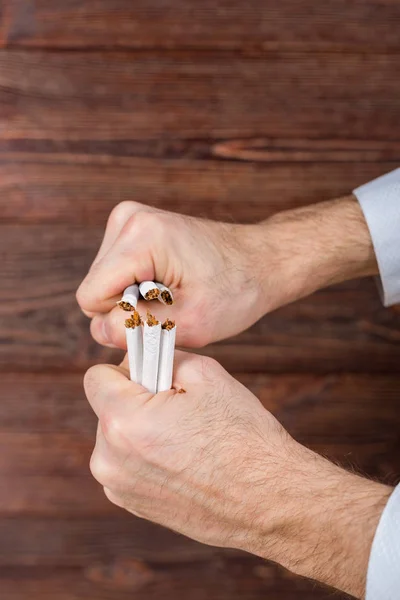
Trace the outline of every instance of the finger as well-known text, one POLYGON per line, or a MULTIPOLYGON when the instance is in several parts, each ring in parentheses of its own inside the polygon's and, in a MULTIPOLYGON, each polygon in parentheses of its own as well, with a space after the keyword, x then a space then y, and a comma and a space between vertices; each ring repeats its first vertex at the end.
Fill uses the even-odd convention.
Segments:
POLYGON ((97 263, 111 248, 117 239, 123 228, 131 216, 139 212, 147 212, 154 211, 154 208, 134 202, 127 201, 119 204, 112 210, 108 219, 103 239, 99 250, 93 262, 93 265, 97 263))
MULTIPOLYGON (((122 311, 120 307, 116 306, 108 313, 96 315, 91 322, 91 333, 93 338, 100 344, 105 346, 126 349, 126 344, 125 321, 129 317, 129 313, 122 311)), ((167 319, 176 320, 179 313, 182 307, 178 310, 175 306, 166 306, 157 301, 151 302, 140 301, 137 308, 140 314, 145 315, 148 310, 162 323, 167 319)), ((179 336, 180 330, 178 327, 177 331, 179 344, 179 336)))
POLYGON ((138 396, 144 393, 148 393, 143 387, 130 381, 127 376, 126 369, 112 365, 96 365, 88 370, 84 378, 84 386, 86 395, 89 402, 96 415, 99 419, 103 416, 107 408, 108 403, 112 402, 114 405, 134 400, 138 396))
MULTIPOLYGON (((138 203, 126 201, 119 204, 112 210, 108 219, 103 239, 98 252, 89 270, 90 271, 107 253, 116 241, 120 233, 127 222, 135 213, 148 210, 149 212, 152 208, 138 203)), ((84 314, 89 318, 93 318, 97 311, 91 311, 81 307, 84 314)), ((78 302, 80 302, 78 296, 78 302)))
POLYGON ((112 476, 118 472, 118 462, 112 448, 109 445, 100 427, 98 427, 96 442, 90 461, 90 470, 94 478, 103 485, 106 483, 110 485, 114 477, 112 476))
MULTIPOLYGON (((157 250, 159 240, 152 224, 142 216, 146 212, 142 212, 132 216, 123 228, 118 238, 110 249, 91 269, 77 291, 77 299, 82 309, 89 312, 100 313, 109 312, 115 305, 116 300, 120 297, 124 289, 133 283, 148 280, 153 280, 155 276, 155 269, 153 257, 153 252, 157 250)), ((158 268, 163 266, 164 252, 160 256, 157 263, 158 268)))
POLYGON ((217 361, 210 357, 182 351, 176 350, 175 354, 174 367, 173 387, 178 390, 181 388, 185 389, 197 389, 201 384, 203 385, 210 382, 228 378, 233 379, 217 361))

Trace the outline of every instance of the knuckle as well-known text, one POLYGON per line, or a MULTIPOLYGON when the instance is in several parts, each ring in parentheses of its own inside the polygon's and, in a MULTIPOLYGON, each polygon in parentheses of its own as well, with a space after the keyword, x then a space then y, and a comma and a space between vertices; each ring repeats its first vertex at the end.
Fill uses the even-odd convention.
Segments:
POLYGON ((90 460, 90 470, 92 475, 100 484, 105 485, 110 482, 110 472, 108 467, 105 461, 95 449, 90 460))
POLYGON ((95 274, 99 266, 95 263, 91 268, 90 272, 82 282, 76 292, 76 300, 81 309, 90 317, 96 314, 98 305, 102 301, 102 297, 96 293, 96 287, 94 284, 93 274, 95 274))
POLYGON ((130 238, 137 233, 140 229, 140 224, 143 219, 142 215, 146 213, 139 212, 141 213, 136 213, 130 216, 125 223, 122 234, 129 238, 130 238))
POLYGON ((134 215, 132 215, 128 223, 128 229, 136 231, 138 230, 142 233, 146 233, 150 231, 158 236, 165 231, 165 215, 159 212, 149 211, 141 211, 134 215))
POLYGON ((222 369, 221 365, 213 358, 208 356, 199 356, 199 369, 202 375, 207 378, 207 377, 214 376, 220 373, 222 369))
POLYGON ((105 486, 104 485, 103 490, 105 495, 108 500, 113 504, 122 508, 124 508, 124 504, 121 498, 107 487, 105 486))
POLYGON ((90 396, 96 393, 99 383, 99 369, 102 368, 98 365, 90 367, 84 376, 84 388, 87 395, 90 396))
POLYGON ((102 415, 101 422, 102 429, 104 436, 110 445, 116 447, 120 447, 124 445, 125 437, 125 425, 124 421, 119 418, 114 412, 110 411, 111 412, 106 412, 102 415))
POLYGON ((130 217, 135 209, 139 206, 137 203, 130 201, 123 201, 116 205, 112 210, 109 216, 108 223, 111 227, 122 227, 125 223, 130 217))
POLYGON ((79 287, 76 292, 76 300, 79 306, 83 309, 86 307, 87 301, 87 297, 85 281, 83 281, 79 287))

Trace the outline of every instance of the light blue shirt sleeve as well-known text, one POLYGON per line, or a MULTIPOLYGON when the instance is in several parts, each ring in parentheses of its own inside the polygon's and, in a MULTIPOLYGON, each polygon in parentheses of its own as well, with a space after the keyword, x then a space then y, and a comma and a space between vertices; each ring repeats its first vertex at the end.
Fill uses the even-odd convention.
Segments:
POLYGON ((370 555, 367 578, 366 600, 399 600, 400 596, 400 485, 398 485, 392 494, 384 510, 376 531, 370 555))
MULTIPOLYGON (((400 302, 400 168, 358 188, 353 192, 359 202, 367 223, 371 236, 378 264, 380 275, 380 286, 384 304, 389 306, 400 302)), ((368 569, 367 580, 366 600, 400 600, 400 486, 399 484, 392 494, 384 510, 377 528, 371 550, 368 569)))
POLYGON ((364 215, 371 235, 380 273, 380 286, 385 306, 389 306, 400 302, 400 168, 397 169, 362 186, 353 191, 359 202, 364 215))

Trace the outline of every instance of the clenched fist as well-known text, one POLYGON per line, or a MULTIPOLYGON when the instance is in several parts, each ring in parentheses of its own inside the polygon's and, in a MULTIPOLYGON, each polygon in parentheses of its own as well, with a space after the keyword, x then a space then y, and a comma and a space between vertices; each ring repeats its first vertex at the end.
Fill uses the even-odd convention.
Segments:
MULTIPOLYGON (((92 474, 105 488, 106 494, 111 501, 137 515, 167 526, 203 542, 220 546, 246 547, 253 528, 265 521, 265 509, 260 504, 260 494, 255 492, 268 479, 275 481, 281 477, 281 470, 294 443, 272 415, 265 410, 256 397, 234 379, 213 359, 177 352, 176 362, 175 389, 153 395, 140 386, 129 381, 124 367, 96 366, 89 370, 85 378, 85 387, 88 398, 99 420, 97 439, 91 463, 92 474)), ((272 485, 267 504, 272 503, 275 492, 272 485)))
POLYGON ((117 205, 109 218, 103 242, 97 257, 77 293, 78 302, 83 310, 93 318, 91 329, 93 337, 100 343, 126 348, 123 323, 126 316, 115 306, 124 289, 132 283, 146 280, 161 281, 174 291, 175 306, 166 308, 159 303, 150 305, 157 317, 162 320, 167 316, 178 321, 178 344, 187 347, 199 347, 213 341, 233 335, 248 327, 264 314, 264 302, 257 253, 260 249, 254 235, 256 226, 252 226, 218 223, 157 210, 132 202, 117 205))
POLYGON ((241 549, 276 561, 298 573, 318 579, 361 597, 364 587, 369 552, 377 522, 391 489, 346 472, 295 442, 253 395, 212 359, 178 352, 176 358, 175 390, 153 395, 140 386, 129 381, 126 367, 96 366, 88 371, 84 382, 87 396, 99 420, 97 439, 91 462, 92 474, 102 485, 109 500, 134 514, 165 526, 207 544, 241 549))

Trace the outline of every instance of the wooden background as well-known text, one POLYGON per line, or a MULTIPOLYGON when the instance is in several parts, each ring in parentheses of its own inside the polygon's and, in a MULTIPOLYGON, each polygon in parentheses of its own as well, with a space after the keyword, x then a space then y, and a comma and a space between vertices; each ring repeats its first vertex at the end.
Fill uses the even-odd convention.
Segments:
MULTIPOLYGON (((337 196, 400 164, 400 2, 396 0, 96 0, 2 0, 0 11, 0 180, 1 224, 0 362, 2 397, 0 404, 0 596, 8 600, 128 600, 190 599, 195 600, 327 599, 333 593, 248 555, 205 547, 130 516, 109 504, 87 471, 94 437, 95 422, 82 391, 82 372, 94 362, 118 360, 119 355, 97 346, 89 337, 88 323, 75 304, 74 293, 94 255, 109 211, 120 200, 131 199, 191 214, 250 222, 279 210, 337 196)), ((323 291, 264 318, 261 328, 206 349, 259 396, 297 439, 349 467, 391 483, 398 482, 400 467, 400 312, 382 307, 373 281, 357 281, 323 291)))

